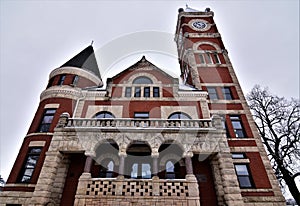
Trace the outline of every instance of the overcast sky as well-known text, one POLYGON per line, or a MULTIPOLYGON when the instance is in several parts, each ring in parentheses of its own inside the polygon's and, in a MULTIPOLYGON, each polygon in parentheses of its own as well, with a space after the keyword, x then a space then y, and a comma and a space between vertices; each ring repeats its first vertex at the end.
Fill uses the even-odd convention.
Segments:
MULTIPOLYGON (((115 42, 125 42, 126 38, 138 33, 138 38, 146 31, 159 32, 161 36, 174 34, 177 20, 178 8, 185 7, 186 2, 190 7, 203 11, 209 6, 215 14, 214 18, 244 92, 247 93, 256 83, 269 87, 271 91, 281 96, 299 98, 299 0, 268 0, 202 1, 81 1, 18 1, 0 0, 1 9, 0 14, 0 93, 1 97, 0 108, 0 174, 6 180, 38 106, 40 93, 44 90, 47 84, 49 73, 54 69, 60 66, 94 41, 93 48, 103 56, 97 56, 100 66, 110 57, 116 57, 116 61, 110 61, 111 65, 117 65, 119 72, 139 60, 143 54, 156 65, 163 69, 171 70, 175 76, 178 69, 176 58, 167 52, 153 52, 153 49, 136 48, 130 52, 134 54, 123 63, 125 53, 120 53, 114 56, 109 49, 116 48, 115 42), (167 57, 172 60, 166 62, 167 57)), ((102 69, 101 73, 107 77, 115 75, 111 69, 102 69)), ((152 42, 151 33, 146 32, 145 41, 152 42)), ((164 42, 157 42, 151 45, 162 44, 164 42)), ((123 47, 130 46, 124 43, 123 47)))

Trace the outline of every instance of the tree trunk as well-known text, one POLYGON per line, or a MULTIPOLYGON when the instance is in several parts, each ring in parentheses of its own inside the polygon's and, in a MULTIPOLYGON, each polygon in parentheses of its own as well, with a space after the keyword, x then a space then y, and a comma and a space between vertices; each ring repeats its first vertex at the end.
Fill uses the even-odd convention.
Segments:
POLYGON ((294 179, 292 176, 291 177, 288 170, 282 166, 279 166, 279 168, 283 175, 283 179, 284 179, 288 187, 290 192, 297 203, 299 206, 300 204, 300 194, 294 179))

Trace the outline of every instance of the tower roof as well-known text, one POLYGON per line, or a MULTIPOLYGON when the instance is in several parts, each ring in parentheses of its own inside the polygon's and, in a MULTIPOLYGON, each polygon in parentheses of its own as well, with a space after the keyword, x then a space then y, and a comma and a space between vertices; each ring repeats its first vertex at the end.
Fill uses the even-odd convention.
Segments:
POLYGON ((89 71, 93 73, 101 79, 101 75, 100 74, 99 69, 95 55, 93 47, 90 45, 83 50, 68 61, 59 68, 68 66, 81 68, 89 71))

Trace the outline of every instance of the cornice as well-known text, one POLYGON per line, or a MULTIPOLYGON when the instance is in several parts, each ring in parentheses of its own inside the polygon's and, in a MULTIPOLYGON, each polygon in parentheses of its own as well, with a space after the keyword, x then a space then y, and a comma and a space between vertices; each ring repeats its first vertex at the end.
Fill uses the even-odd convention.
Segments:
POLYGON ((83 77, 90 80, 96 84, 97 85, 102 85, 102 80, 94 74, 91 72, 87 71, 87 70, 75 67, 60 67, 62 68, 57 68, 52 71, 49 76, 49 80, 50 79, 55 76, 62 74, 75 74, 79 76, 83 77))

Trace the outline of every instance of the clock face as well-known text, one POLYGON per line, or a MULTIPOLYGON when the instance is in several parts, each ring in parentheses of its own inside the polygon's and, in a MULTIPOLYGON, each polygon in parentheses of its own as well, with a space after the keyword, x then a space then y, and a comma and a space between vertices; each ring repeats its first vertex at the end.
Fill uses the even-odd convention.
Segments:
POLYGON ((192 23, 193 27, 194 27, 198 29, 203 29, 208 25, 204 22, 200 21, 197 21, 192 23))

